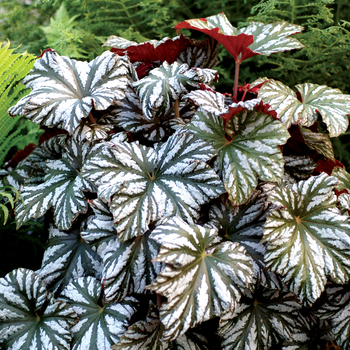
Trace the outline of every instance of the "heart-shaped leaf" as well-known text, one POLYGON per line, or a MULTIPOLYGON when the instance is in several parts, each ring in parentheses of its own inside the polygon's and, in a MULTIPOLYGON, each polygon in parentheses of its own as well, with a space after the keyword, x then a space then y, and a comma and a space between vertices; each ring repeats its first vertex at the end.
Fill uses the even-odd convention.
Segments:
POLYGON ((338 180, 323 173, 316 177, 312 177, 305 181, 301 181, 293 186, 275 189, 269 200, 282 208, 274 210, 268 217, 264 229, 264 236, 262 242, 266 244, 265 262, 267 269, 280 274, 285 282, 289 284, 292 291, 298 295, 303 304, 310 305, 319 297, 325 286, 328 275, 337 283, 344 283, 350 279, 350 217, 342 215, 336 207, 337 200, 333 190, 338 180))
POLYGON ((154 148, 145 147, 135 142, 131 143, 112 141, 108 147, 98 148, 84 165, 81 174, 98 186, 98 197, 110 201, 110 209, 113 215, 120 241, 124 241, 142 234, 148 230, 150 223, 154 223, 162 218, 177 215, 190 222, 198 218, 200 206, 223 193, 224 189, 221 181, 214 171, 204 162, 210 160, 215 154, 213 147, 192 135, 180 130, 170 137, 167 142, 154 148))
POLYGON ((253 293, 247 290, 242 297, 234 312, 228 312, 221 318, 219 332, 222 337, 221 349, 268 349, 282 340, 292 340, 292 336, 295 328, 295 320, 301 306, 298 303, 294 294, 290 292, 285 292, 277 290, 259 288, 253 293))
POLYGON ((273 53, 281 52, 293 49, 305 47, 297 40, 288 36, 301 32, 303 27, 285 22, 276 22, 272 24, 265 24, 258 22, 250 22, 248 26, 240 29, 234 28, 223 12, 217 15, 204 18, 187 20, 178 24, 174 27, 177 31, 184 28, 193 29, 207 34, 215 39, 225 47, 234 58, 237 64, 249 58, 260 54, 268 56, 273 53))
POLYGON ((40 278, 54 291, 61 291, 72 279, 87 276, 101 277, 103 267, 101 259, 82 238, 79 230, 72 230, 69 232, 64 232, 52 226, 49 231, 49 237, 43 259, 41 269, 37 272, 40 278))
POLYGON ((29 75, 24 80, 26 87, 33 89, 31 93, 23 98, 8 111, 12 115, 24 115, 29 119, 38 124, 50 127, 57 126, 67 130, 71 135, 83 119, 87 117, 93 108, 99 110, 107 109, 115 99, 122 99, 127 86, 129 70, 132 69, 129 61, 110 52, 105 52, 89 63, 77 61, 64 56, 59 56, 54 50, 47 50, 35 64, 29 75))
POLYGON ((0 345, 9 350, 22 349, 37 349, 70 350, 70 344, 72 337, 70 331, 71 327, 77 322, 77 315, 69 304, 54 299, 52 294, 47 291, 45 284, 33 271, 20 268, 9 273, 4 278, 0 278, 0 345))
POLYGON ((168 303, 163 303, 160 309, 160 318, 165 328, 163 339, 167 341, 172 340, 183 334, 191 327, 222 314, 224 310, 229 309, 233 310, 236 302, 245 288, 251 283, 254 272, 250 258, 247 254, 245 248, 236 243, 230 242, 225 242, 218 245, 212 245, 213 241, 217 235, 217 231, 197 225, 189 225, 179 218, 174 217, 152 231, 151 238, 155 239, 161 246, 159 254, 153 261, 166 263, 166 267, 158 276, 154 283, 147 288, 166 297, 168 303))
POLYGON ((177 100, 184 94, 188 92, 190 88, 197 87, 199 83, 211 83, 216 77, 217 72, 213 70, 196 68, 190 69, 186 63, 181 65, 176 62, 170 65, 165 61, 160 67, 152 70, 149 75, 138 81, 133 83, 133 87, 135 88, 137 94, 140 99, 143 112, 146 118, 151 119, 157 116, 166 115, 173 108, 173 103, 177 100))
POLYGON ((79 316, 79 322, 71 329, 73 336, 71 350, 110 350, 111 346, 116 343, 129 325, 131 317, 135 311, 136 301, 134 298, 128 297, 122 302, 117 304, 110 304, 101 302, 102 292, 101 284, 97 280, 92 277, 84 277, 70 283, 66 287, 62 292, 59 298, 71 304, 73 308, 79 316))
POLYGON ((350 95, 343 94, 339 89, 335 89, 322 85, 308 83, 296 85, 297 90, 300 94, 300 102, 295 92, 287 86, 278 81, 272 80, 267 80, 259 90, 258 96, 266 103, 270 105, 270 110, 277 111, 277 116, 288 129, 293 124, 299 124, 305 126, 312 126, 316 121, 319 112, 324 122, 327 126, 330 138, 338 136, 346 131, 348 127, 349 121, 347 116, 350 112, 350 95))
POLYGON ((262 180, 279 182, 283 172, 283 159, 282 154, 278 146, 284 144, 290 136, 287 131, 279 121, 268 115, 255 111, 244 110, 238 114, 233 115, 225 127, 223 119, 215 114, 199 109, 193 118, 191 123, 187 127, 198 137, 206 141, 211 142, 219 154, 218 164, 225 186, 234 205, 238 205, 246 202, 258 184, 258 177, 262 180), (230 133, 227 137, 225 133, 225 129, 230 133))

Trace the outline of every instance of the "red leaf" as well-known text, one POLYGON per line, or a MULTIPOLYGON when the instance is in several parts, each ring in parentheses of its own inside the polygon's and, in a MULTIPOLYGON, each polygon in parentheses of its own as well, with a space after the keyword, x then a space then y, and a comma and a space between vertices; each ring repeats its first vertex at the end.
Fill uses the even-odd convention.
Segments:
POLYGON ((268 103, 264 104, 263 101, 260 101, 260 103, 254 107, 256 110, 262 113, 272 116, 274 119, 279 120, 281 120, 277 117, 277 113, 273 110, 269 110, 270 106, 268 103))
POLYGON ((43 127, 42 125, 41 129, 42 128, 46 131, 40 136, 39 141, 39 145, 55 136, 59 135, 60 134, 68 134, 68 132, 62 129, 56 128, 51 128, 43 127))
MULTIPOLYGON (((187 21, 184 21, 177 24, 174 28, 178 31, 181 29, 193 29, 204 33, 214 38, 225 47, 234 58, 237 63, 240 63, 246 59, 261 54, 253 52, 249 47, 254 41, 253 35, 248 35, 243 33, 236 36, 228 35, 219 33, 220 29, 218 27, 211 29, 200 28, 193 26, 187 21)), ((206 21, 206 19, 199 19, 203 21, 206 21)))
POLYGON ((47 48, 49 49, 45 49, 44 52, 43 50, 40 56, 38 56, 38 58, 42 58, 45 53, 48 52, 56 52, 56 51, 50 48, 47 48))
POLYGON ((138 65, 136 69, 137 74, 139 79, 141 79, 147 75, 148 75, 149 71, 154 68, 153 64, 150 62, 140 62, 142 63, 138 65))
POLYGON ((28 143, 23 150, 18 150, 13 157, 4 167, 5 168, 13 167, 17 166, 17 164, 29 156, 35 148, 37 146, 33 143, 28 143))
POLYGON ((137 45, 133 45, 123 49, 112 48, 111 51, 121 55, 127 54, 130 59, 131 63, 142 61, 147 61, 151 62, 160 61, 162 62, 167 61, 170 65, 176 60, 180 52, 186 49, 191 43, 190 39, 185 38, 182 34, 179 39, 169 39, 155 47, 155 46, 148 42, 141 44, 137 45))
POLYGON ((323 172, 327 173, 330 176, 334 168, 339 167, 345 168, 343 164, 340 161, 336 160, 334 161, 330 159, 326 159, 328 160, 321 160, 317 161, 317 167, 314 171, 314 173, 318 173, 319 174, 323 172))

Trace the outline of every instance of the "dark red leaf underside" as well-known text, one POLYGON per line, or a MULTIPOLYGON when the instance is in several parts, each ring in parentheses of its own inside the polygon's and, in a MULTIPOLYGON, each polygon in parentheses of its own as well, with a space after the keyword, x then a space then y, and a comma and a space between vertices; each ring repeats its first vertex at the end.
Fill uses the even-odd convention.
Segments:
POLYGON ((162 62, 167 61, 170 65, 176 60, 180 52, 184 51, 190 44, 191 46, 191 41, 180 34, 180 38, 175 40, 171 39, 168 40, 155 47, 149 42, 143 44, 130 46, 124 49, 111 48, 111 51, 121 55, 127 54, 132 64, 133 63, 143 61, 147 61, 151 62, 160 61, 162 62))
POLYGON ((330 159, 325 159, 327 160, 319 160, 316 162, 317 166, 317 167, 314 171, 315 174, 319 174, 323 172, 328 173, 326 174, 331 175, 334 168, 340 167, 345 168, 343 164, 340 161, 336 160, 334 161, 330 159))
POLYGON ((4 167, 5 169, 10 167, 14 168, 13 167, 17 166, 17 164, 29 156, 35 148, 37 146, 33 143, 28 143, 23 150, 18 150, 13 157, 4 167))
POLYGON ((237 63, 240 63, 245 60, 249 58, 260 54, 254 52, 248 48, 254 41, 253 35, 247 35, 243 33, 237 36, 227 35, 219 33, 219 28, 208 29, 204 29, 198 28, 192 25, 186 21, 184 21, 177 24, 174 28, 178 31, 181 29, 191 29, 199 31, 204 33, 212 37, 224 46, 234 58, 237 63))

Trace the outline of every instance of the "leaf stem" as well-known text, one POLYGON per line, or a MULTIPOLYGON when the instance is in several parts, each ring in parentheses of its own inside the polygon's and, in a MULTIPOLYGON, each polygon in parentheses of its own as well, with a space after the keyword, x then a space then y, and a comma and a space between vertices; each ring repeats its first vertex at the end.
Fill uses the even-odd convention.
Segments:
POLYGON ((161 299, 161 295, 159 294, 157 294, 157 304, 159 308, 161 307, 162 303, 161 299))
POLYGON ((180 118, 179 107, 179 103, 177 99, 175 102, 174 109, 175 113, 175 117, 177 118, 180 118))
POLYGON ((240 63, 236 61, 235 72, 234 85, 233 94, 233 98, 234 98, 236 102, 237 100, 238 83, 239 71, 240 63))
POLYGON ((88 118, 89 116, 90 121, 94 124, 98 124, 97 123, 93 116, 91 112, 90 111, 88 118))

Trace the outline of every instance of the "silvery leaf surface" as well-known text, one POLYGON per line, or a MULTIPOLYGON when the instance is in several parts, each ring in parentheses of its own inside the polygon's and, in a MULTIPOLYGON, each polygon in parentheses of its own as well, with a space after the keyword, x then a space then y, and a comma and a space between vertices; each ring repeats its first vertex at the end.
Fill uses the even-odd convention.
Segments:
POLYGON ((228 108, 225 104, 225 96, 221 93, 209 90, 194 90, 184 96, 183 95, 183 99, 189 99, 202 109, 210 113, 219 114, 228 112, 228 108))
POLYGON ((186 63, 181 65, 176 62, 170 65, 165 61, 160 67, 152 70, 149 75, 138 81, 132 84, 141 102, 141 106, 144 116, 149 119, 159 116, 166 115, 173 107, 173 103, 192 88, 197 87, 199 83, 209 83, 214 80, 216 71, 198 68, 190 69, 186 63))
POLYGON ((166 223, 157 226, 150 236, 161 245, 159 255, 153 260, 167 264, 165 269, 161 271, 154 283, 147 287, 151 290, 166 297, 168 302, 162 304, 160 311, 160 319, 165 328, 163 340, 168 341, 175 339, 191 328, 202 322, 221 315, 224 310, 229 309, 233 310, 242 293, 244 288, 249 287, 254 273, 250 257, 246 254, 246 249, 237 243, 227 242, 212 246, 213 241, 217 235, 217 230, 195 225, 189 225, 178 217, 170 218, 166 223))
POLYGON ((287 86, 280 82, 271 79, 264 84, 259 90, 258 96, 266 103, 270 105, 270 110, 275 110, 282 123, 288 128, 293 124, 299 124, 307 127, 313 125, 317 119, 318 113, 320 113, 324 122, 327 126, 330 137, 336 137, 343 133, 347 130, 349 122, 347 115, 350 111, 350 95, 343 94, 339 89, 335 89, 322 85, 308 83, 296 85, 298 91, 302 102, 299 101, 295 92, 287 86))
POLYGON ((82 175, 98 186, 98 197, 110 201, 110 209, 113 215, 119 239, 122 242, 142 234, 149 229, 149 224, 166 217, 177 215, 190 222, 198 218, 201 205, 225 192, 222 183, 214 171, 205 162, 210 160, 216 154, 212 146, 192 135, 180 130, 169 138, 167 142, 154 148, 145 147, 136 142, 130 143, 115 141, 112 146, 102 148, 86 162, 82 170, 82 175))
POLYGON ((312 159, 307 156, 284 156, 284 163, 285 161, 284 168, 285 172, 282 178, 282 183, 285 183, 287 185, 291 184, 296 183, 301 180, 305 180, 309 178, 315 169, 316 169, 317 165, 312 159))
POLYGON ((64 56, 60 56, 54 51, 46 51, 41 58, 36 61, 34 67, 24 81, 27 87, 33 89, 31 93, 23 98, 8 111, 13 115, 22 115, 36 123, 50 127, 57 126, 67 130, 71 135, 82 120, 88 116, 92 109, 101 110, 107 109, 115 99, 122 99, 127 86, 130 63, 126 59, 107 51, 89 63, 74 60, 64 56))
POLYGON ((307 146, 311 149, 315 150, 320 154, 329 159, 335 160, 333 148, 332 143, 328 135, 326 134, 318 133, 314 132, 309 129, 305 127, 301 127, 300 129, 305 142, 307 146))
POLYGON ((219 205, 214 205, 210 208, 209 215, 210 222, 218 229, 220 236, 233 242, 237 242, 245 248, 247 253, 252 258, 255 276, 260 283, 273 289, 280 289, 280 283, 275 275, 265 270, 264 258, 265 248, 260 242, 263 235, 263 227, 266 221, 266 216, 276 207, 267 199, 276 185, 269 183, 265 183, 258 186, 249 199, 245 204, 238 206, 232 206, 230 202, 223 199, 219 205))
POLYGON ((94 215, 89 216, 85 223, 82 225, 81 236, 89 245, 95 249, 98 254, 102 257, 104 256, 104 252, 107 246, 109 241, 116 237, 117 233, 114 225, 113 216, 108 207, 108 203, 104 201, 97 198, 88 202, 93 211, 94 215))
POLYGON ((333 334, 335 335, 336 339, 336 343, 341 346, 345 350, 349 350, 350 348, 350 286, 348 282, 347 284, 343 285, 335 285, 327 286, 326 290, 327 296, 327 300, 318 311, 318 316, 325 320, 330 320, 333 334))
POLYGON ((230 130, 230 136, 225 135, 224 121, 221 117, 199 109, 187 128, 199 138, 211 143, 217 151, 219 155, 218 164, 225 187, 229 194, 230 199, 234 205, 239 205, 244 203, 248 200, 258 183, 258 178, 264 181, 268 181, 279 182, 283 172, 283 157, 281 151, 278 146, 284 144, 289 137, 289 133, 279 121, 268 115, 255 111, 251 111, 245 110, 237 114, 233 115, 227 124, 226 129, 230 130))
POLYGON ((83 240, 79 230, 72 230, 65 232, 50 226, 49 233, 49 237, 43 259, 41 269, 37 272, 39 277, 45 282, 48 287, 55 292, 60 291, 72 280, 81 277, 88 276, 101 277, 103 265, 100 256, 83 240))
POLYGON ((9 350, 19 350, 23 349, 30 350, 46 349, 57 350, 70 350, 70 344, 72 337, 69 329, 77 322, 77 316, 72 307, 68 304, 64 302, 55 300, 50 292, 48 293, 44 282, 31 270, 21 268, 8 273, 4 278, 0 278, 0 345, 9 350))
POLYGON ((207 68, 211 69, 217 66, 220 62, 218 58, 218 49, 219 45, 218 41, 208 36, 204 41, 198 41, 194 39, 191 39, 191 45, 189 46, 178 55, 177 60, 178 64, 182 64, 186 63, 191 68, 207 68))
POLYGON ((110 302, 123 300, 125 296, 134 293, 140 294, 145 292, 145 286, 151 284, 155 279, 161 270, 162 264, 158 262, 151 262, 157 256, 159 249, 159 245, 149 237, 150 232, 147 232, 141 236, 129 240, 122 243, 115 237, 114 239, 109 241, 104 251, 103 260, 104 265, 102 279, 106 302, 110 302))
POLYGON ((253 52, 268 56, 275 53, 297 49, 305 47, 296 39, 289 36, 291 35, 299 33, 304 29, 304 27, 283 21, 266 24, 259 22, 250 22, 248 26, 238 30, 238 34, 243 33, 247 35, 253 35, 254 41, 249 47, 253 52))
POLYGON ((123 334, 118 343, 111 347, 115 350, 204 350, 208 348, 203 343, 202 339, 197 340, 192 337, 185 334, 179 337, 175 341, 169 342, 165 342, 161 340, 164 331, 164 327, 160 321, 157 307, 151 302, 150 304, 149 310, 145 321, 139 321, 129 327, 127 331, 123 334))
POLYGON ((338 180, 338 184, 337 182, 336 188, 338 191, 347 190, 349 193, 350 191, 350 174, 344 169, 340 167, 336 167, 338 168, 334 168, 332 172, 332 176, 335 176, 338 180))
POLYGON ((109 136, 109 132, 114 129, 114 125, 104 125, 94 124, 88 123, 90 124, 80 124, 78 128, 74 132, 73 136, 79 140, 82 141, 86 140, 92 143, 96 141, 106 140, 109 136))
POLYGON ((24 185, 20 193, 23 197, 24 205, 20 200, 16 208, 16 219, 18 227, 32 218, 38 218, 42 216, 51 208, 53 208, 54 214, 54 220, 57 227, 63 230, 67 230, 71 227, 72 223, 80 213, 86 213, 88 205, 83 191, 92 191, 94 188, 90 182, 80 176, 77 170, 71 166, 67 160, 63 159, 59 160, 47 160, 48 172, 44 179, 44 182, 36 185, 24 185))
POLYGON ((111 111, 115 125, 133 133, 142 132, 147 139, 151 141, 158 141, 162 140, 165 136, 165 131, 164 126, 162 122, 162 118, 158 116, 151 119, 144 116, 142 111, 140 99, 132 89, 127 89, 125 99, 114 102, 114 106, 117 107, 111 111))
MULTIPOLYGON (((350 211, 350 194, 348 193, 343 193, 338 197, 338 201, 342 210, 345 209, 346 211, 350 211)), ((346 213, 344 210, 344 215, 349 215, 349 212, 346 213)))
POLYGON ((103 298, 101 285, 99 281, 92 277, 84 277, 76 280, 67 285, 60 295, 60 299, 72 305, 79 318, 79 322, 71 329, 73 336, 71 350, 110 350, 111 346, 116 343, 129 326, 129 322, 135 310, 136 304, 136 299, 129 297, 125 298, 123 302, 112 304, 101 302, 102 297, 103 298))
POLYGON ((320 175, 301 182, 289 187, 275 189, 268 200, 283 208, 274 210, 267 218, 264 228, 264 236, 262 242, 266 244, 265 262, 267 269, 280 274, 289 287, 300 299, 304 305, 312 305, 324 289, 328 275, 337 283, 344 283, 350 279, 350 217, 342 215, 336 206, 337 202, 333 189, 338 180, 323 173, 320 175))
POLYGON ((269 349, 272 345, 276 345, 281 340, 293 340, 292 336, 295 328, 295 320, 298 314, 300 307, 294 294, 290 292, 286 292, 271 289, 269 290, 261 288, 254 293, 247 291, 243 295, 234 312, 228 312, 220 319, 219 333, 222 338, 221 349, 228 350, 243 350, 247 349, 252 350, 269 349))

